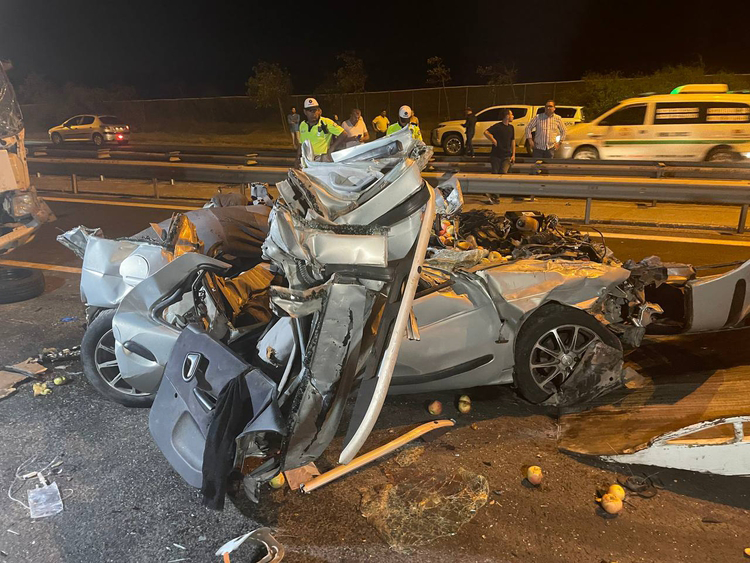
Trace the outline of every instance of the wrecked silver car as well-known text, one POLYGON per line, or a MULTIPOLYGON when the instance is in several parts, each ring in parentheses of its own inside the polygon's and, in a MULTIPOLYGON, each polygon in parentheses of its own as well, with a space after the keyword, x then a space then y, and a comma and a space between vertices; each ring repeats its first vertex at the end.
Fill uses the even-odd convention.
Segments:
MULTIPOLYGON (((11 85, 4 70, 0 64, 0 255, 5 254, 29 242, 34 236, 42 224, 55 220, 55 216, 44 201, 38 197, 35 188, 31 185, 27 165, 22 114, 11 85)), ((44 291, 44 282, 41 272, 14 267, 12 268, 0 268, 0 303, 18 301, 35 297, 44 291)))
MULTIPOLYGON (((268 232, 262 247, 264 262, 242 272, 222 257, 190 252, 176 253, 158 269, 147 271, 120 299, 111 316, 111 365, 132 389, 155 398, 150 414, 150 432, 167 459, 187 482, 202 489, 207 506, 222 507, 229 474, 238 470, 249 498, 257 500, 260 485, 281 472, 313 462, 327 448, 342 423, 350 399, 354 404, 339 462, 352 461, 375 424, 387 394, 513 383, 524 397, 534 403, 572 404, 601 394, 622 381, 622 348, 637 346, 649 328, 686 332, 738 327, 744 323, 750 304, 745 293, 749 264, 723 275, 697 279, 691 266, 663 264, 656 258, 621 265, 602 243, 576 231, 563 230, 554 217, 532 212, 489 217, 461 214, 460 185, 448 182, 432 188, 420 175, 432 152, 405 130, 367 144, 332 153, 333 163, 314 162, 307 146, 303 147, 302 170, 290 170, 268 219, 268 232), (241 315, 261 294, 267 297, 268 315, 241 315)), ((201 249, 200 236, 187 218, 183 223, 185 248, 201 249)), ((83 262, 109 260, 93 250, 89 240, 83 262)))

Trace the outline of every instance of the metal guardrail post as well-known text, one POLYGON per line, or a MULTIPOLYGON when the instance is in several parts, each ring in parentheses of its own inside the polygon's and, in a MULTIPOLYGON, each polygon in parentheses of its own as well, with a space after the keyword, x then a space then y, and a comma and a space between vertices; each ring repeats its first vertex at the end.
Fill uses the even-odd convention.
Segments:
POLYGON ((585 211, 584 224, 588 225, 589 223, 590 225, 590 219, 592 203, 592 198, 590 197, 586 199, 585 211))
POLYGON ((161 198, 160 197, 158 187, 158 182, 157 178, 152 178, 153 196, 157 199, 161 198))
POLYGON ((72 190, 73 194, 78 194, 78 186, 77 175, 75 174, 71 174, 71 180, 72 190))
POLYGON ((748 204, 743 204, 741 208, 738 226, 737 231, 740 234, 744 233, 745 231, 746 222, 748 210, 748 204))

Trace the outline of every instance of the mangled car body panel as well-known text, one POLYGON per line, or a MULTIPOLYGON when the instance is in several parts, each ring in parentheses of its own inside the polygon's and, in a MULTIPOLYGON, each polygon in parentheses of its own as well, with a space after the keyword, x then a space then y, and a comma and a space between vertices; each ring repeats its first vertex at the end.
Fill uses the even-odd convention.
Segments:
POLYGON ((630 275, 624 268, 590 262, 583 263, 566 260, 522 260, 512 263, 486 267, 475 272, 456 272, 451 274, 453 283, 450 287, 415 300, 414 307, 421 340, 403 342, 390 393, 409 393, 451 388, 511 383, 513 379, 515 337, 526 318, 545 303, 552 302, 587 310, 630 275))
POLYGON ((750 416, 739 416, 718 419, 697 423, 655 438, 650 442, 623 454, 602 456, 605 461, 630 464, 632 463, 732 476, 750 476, 750 416))

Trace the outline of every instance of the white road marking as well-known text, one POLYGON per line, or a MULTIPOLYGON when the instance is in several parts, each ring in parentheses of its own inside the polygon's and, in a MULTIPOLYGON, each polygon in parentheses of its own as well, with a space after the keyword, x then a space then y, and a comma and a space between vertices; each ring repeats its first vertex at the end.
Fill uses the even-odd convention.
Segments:
MULTIPOLYGON (((642 240, 676 243, 701 244, 710 245, 729 246, 750 247, 750 240, 731 240, 704 238, 682 237, 674 237, 658 235, 639 234, 629 233, 611 233, 603 232, 604 238, 642 240)), ((587 231, 595 235, 596 231, 587 231)))
POLYGON ((0 266, 18 267, 54 271, 66 273, 79 274, 82 272, 81 268, 47 264, 31 262, 8 260, 0 260, 0 266))
POLYGON ((129 202, 105 200, 56 197, 52 197, 43 195, 43 200, 48 201, 65 202, 114 206, 135 207, 161 209, 184 210, 192 210, 199 209, 201 206, 190 206, 166 204, 154 204, 142 202, 129 202))

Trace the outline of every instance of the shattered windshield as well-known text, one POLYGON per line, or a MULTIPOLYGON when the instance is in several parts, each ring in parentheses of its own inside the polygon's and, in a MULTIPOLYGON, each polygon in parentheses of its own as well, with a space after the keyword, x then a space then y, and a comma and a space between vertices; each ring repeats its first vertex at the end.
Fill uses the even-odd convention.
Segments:
POLYGON ((23 120, 20 107, 17 102, 13 88, 4 70, 0 67, 0 137, 9 137, 19 134, 23 128, 23 120))

